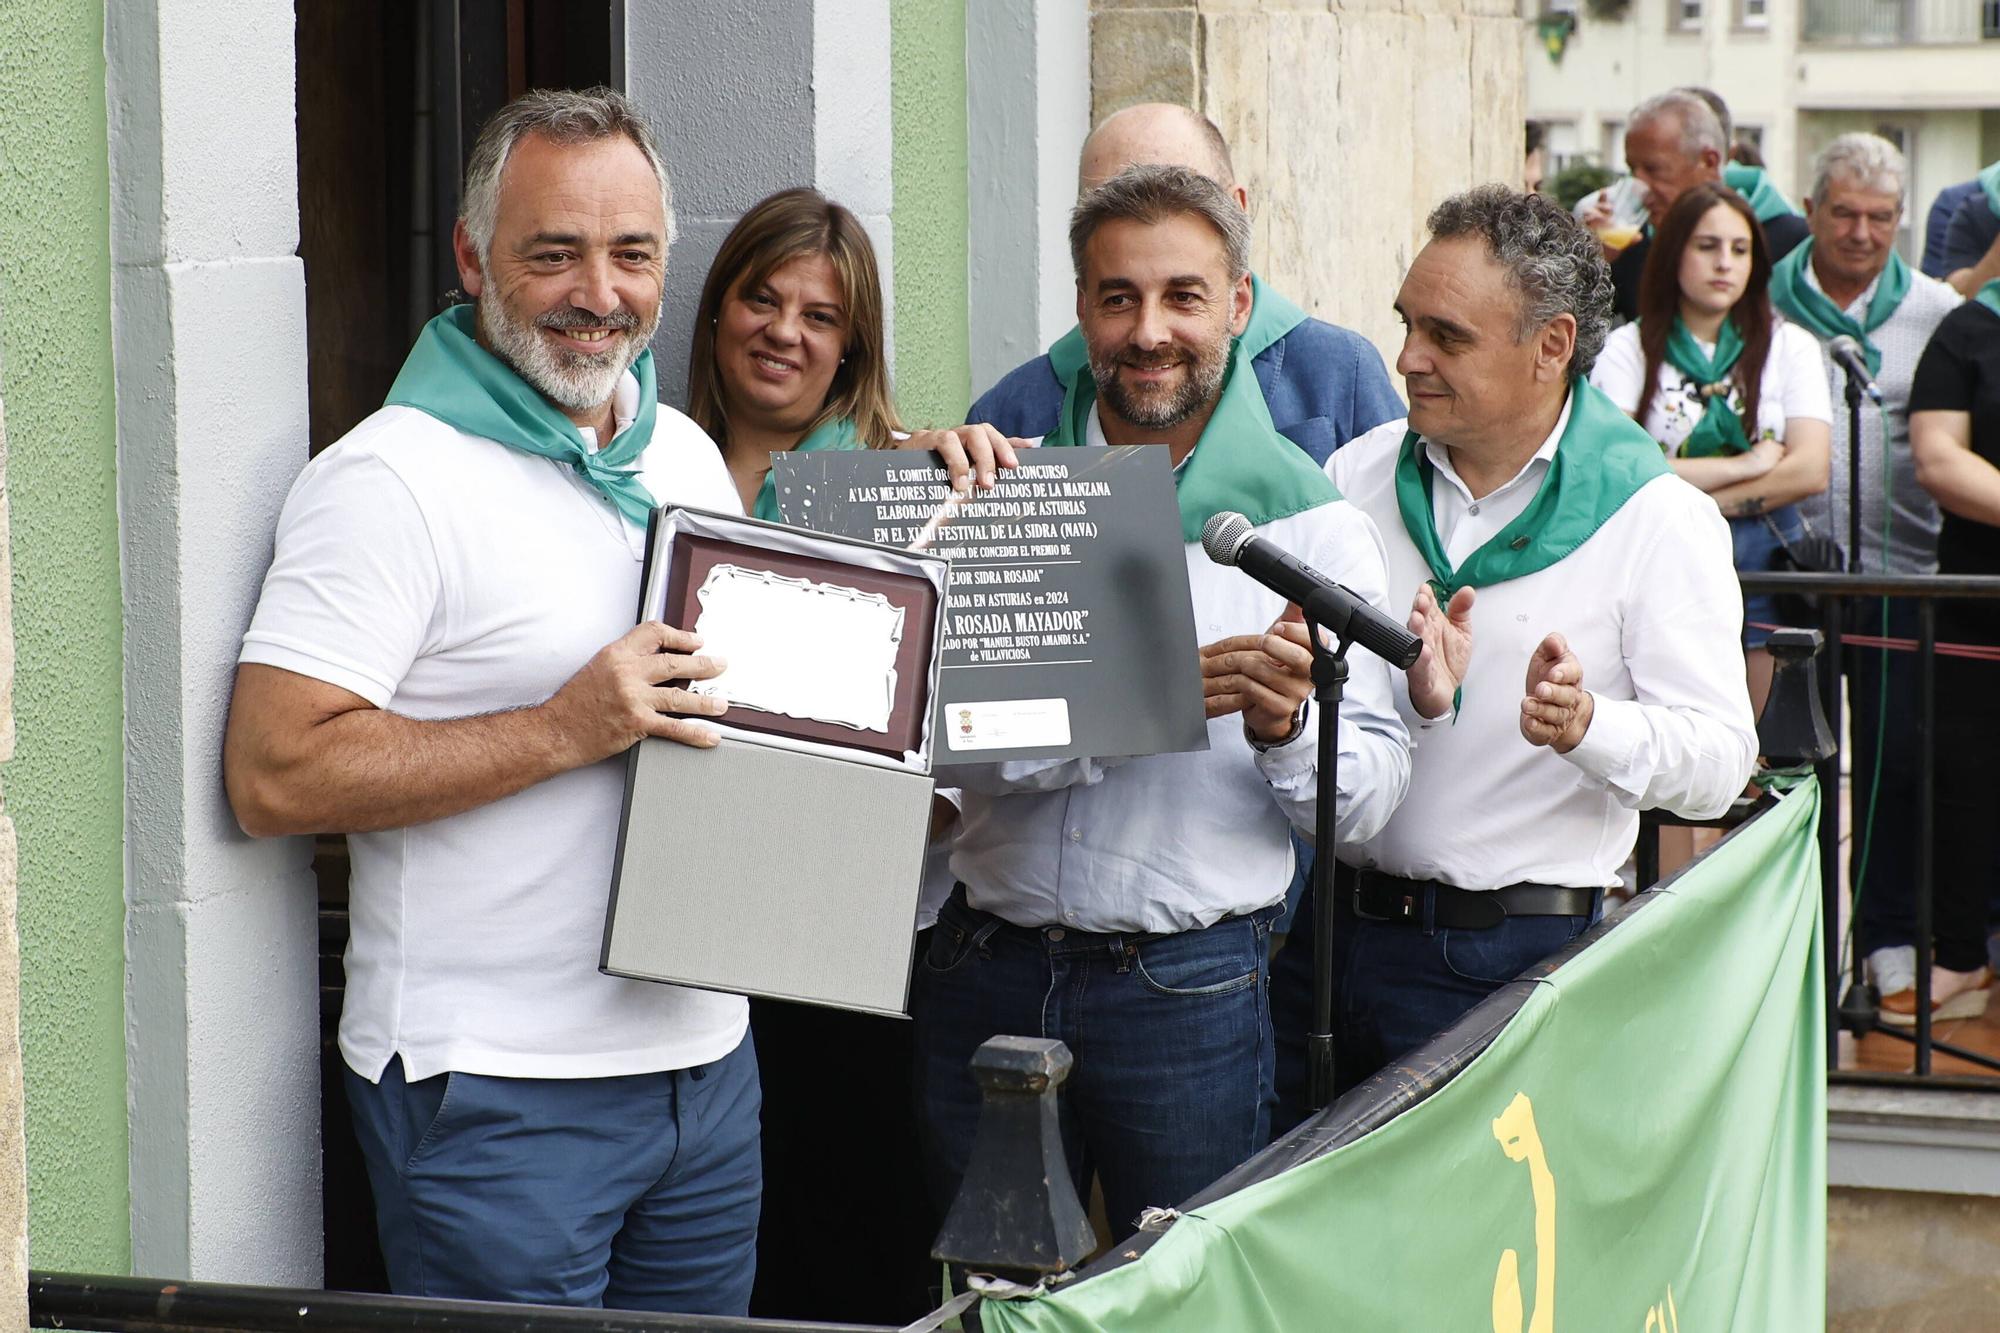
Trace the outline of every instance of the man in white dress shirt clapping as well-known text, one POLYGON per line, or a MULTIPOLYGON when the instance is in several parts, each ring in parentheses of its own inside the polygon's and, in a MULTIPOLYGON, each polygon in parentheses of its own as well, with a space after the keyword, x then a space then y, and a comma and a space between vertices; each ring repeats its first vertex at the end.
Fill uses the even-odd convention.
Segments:
POLYGON ((1612 296, 1609 273, 1589 232, 1551 201, 1490 185, 1448 199, 1429 216, 1432 239, 1413 262, 1398 297, 1409 419, 1380 426, 1333 455, 1327 469, 1343 495, 1372 519, 1385 539, 1391 596, 1415 598, 1410 623, 1427 647, 1396 693, 1414 741, 1407 798, 1379 832, 1339 851, 1344 873, 1330 921, 1316 924, 1304 908, 1273 973, 1282 1127, 1303 1115, 1303 1029, 1315 927, 1334 931, 1337 977, 1336 1088, 1346 1088, 1443 1030, 1490 992, 1576 937, 1593 919, 1635 842, 1639 811, 1658 807, 1696 818, 1722 813, 1749 779, 1757 749, 1739 641, 1741 607, 1728 530, 1712 502, 1670 472, 1655 441, 1584 379, 1606 336, 1612 296))

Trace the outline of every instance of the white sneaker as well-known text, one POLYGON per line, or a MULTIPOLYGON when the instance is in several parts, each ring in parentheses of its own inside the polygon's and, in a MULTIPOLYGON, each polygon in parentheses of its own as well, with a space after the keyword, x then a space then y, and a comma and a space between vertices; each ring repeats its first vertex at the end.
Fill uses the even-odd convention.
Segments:
POLYGON ((1915 988, 1915 946, 1892 946, 1875 950, 1866 959, 1866 974, 1876 987, 1879 995, 1886 996, 1915 988))

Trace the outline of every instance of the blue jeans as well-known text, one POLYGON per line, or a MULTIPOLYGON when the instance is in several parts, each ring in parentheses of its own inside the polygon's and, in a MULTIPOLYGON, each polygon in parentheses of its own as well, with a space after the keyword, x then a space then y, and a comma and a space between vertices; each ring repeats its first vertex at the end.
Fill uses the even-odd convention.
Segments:
MULTIPOLYGON (((1739 572, 1765 573, 1774 568, 1780 551, 1786 542, 1796 543, 1806 535, 1804 522, 1796 506, 1788 505, 1762 514, 1729 518, 1733 547, 1733 564, 1739 572)), ((1745 626, 1741 637, 1746 650, 1765 647, 1772 631, 1754 626, 1781 624, 1772 594, 1745 594, 1745 626)))
POLYGON ((377 1085, 348 1070, 346 1081, 355 1129, 373 1186, 382 1250, 393 1291, 408 1295, 740 1316, 748 1312, 761 1193, 759 1074, 748 1039, 722 1060, 685 1070, 595 1079, 514 1079, 453 1072, 408 1084, 400 1059, 392 1059, 377 1085))
POLYGON ((1015 927, 967 905, 962 885, 945 905, 916 973, 913 1012, 926 1165, 941 1211, 955 1197, 971 1152, 981 1099, 968 1065, 979 1044, 996 1034, 1056 1038, 1068 1045, 1076 1064, 1059 1097, 1059 1119, 1067 1161, 1081 1195, 1094 1168, 1101 1182, 1113 1231, 1123 1237, 1146 1205, 1177 1205, 1262 1148, 1268 1140, 1269 1111, 1265 1093, 1273 1060, 1265 980, 1269 931, 1279 906, 1224 920, 1206 929, 1156 936, 1015 927))
MULTIPOLYGON (((1445 1030, 1492 992, 1573 940, 1601 913, 1601 897, 1589 916, 1514 917, 1487 929, 1433 928, 1360 919, 1352 911, 1351 878, 1339 874, 1333 923, 1334 1087, 1336 1097, 1445 1030)), ((1284 947, 1272 964, 1271 1001, 1276 1049, 1274 1135, 1282 1134, 1306 1118, 1309 1110, 1306 1036, 1311 1017, 1316 906, 1309 892, 1299 905, 1284 947)))

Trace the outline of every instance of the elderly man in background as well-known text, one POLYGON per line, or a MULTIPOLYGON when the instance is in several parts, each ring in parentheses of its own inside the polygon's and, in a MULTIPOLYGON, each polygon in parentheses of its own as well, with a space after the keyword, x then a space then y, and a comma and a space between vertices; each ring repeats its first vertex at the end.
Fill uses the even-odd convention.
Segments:
POLYGON ((1060 1104, 1061 1133, 1080 1186, 1097 1170, 1113 1227, 1130 1228, 1145 1205, 1174 1205, 1262 1147, 1268 1137, 1271 1042, 1265 978, 1269 933, 1294 870, 1290 830, 1312 828, 1318 799, 1333 800, 1342 841, 1373 837, 1400 799, 1408 773, 1407 733, 1391 699, 1391 672, 1379 659, 1358 655, 1338 720, 1339 792, 1321 787, 1305 626, 1285 619, 1284 599, 1204 554, 1198 536, 1217 512, 1243 513, 1264 537, 1384 605, 1380 537, 1313 462, 1275 430, 1238 335, 1252 318, 1248 217, 1215 180, 1183 167, 1135 167, 1083 196, 1073 213, 1070 234, 1086 360, 1071 370, 1045 448, 1103 444, 1160 447, 1176 469, 1176 491, 1209 717, 1206 751, 1111 759, 1007 763, 958 769, 965 813, 950 864, 959 881, 918 964, 912 1002, 927 1153, 938 1196, 951 1198, 967 1165, 981 1102, 967 1063, 981 1042, 1003 1032, 1062 1039, 1077 1059, 1060 1104))
POLYGON ((1336 966, 1336 1083, 1344 1089, 1443 1030, 1489 993, 1585 930, 1635 843, 1640 811, 1658 808, 1697 818, 1723 812, 1749 779, 1757 749, 1740 646, 1741 607, 1728 529, 1712 501, 1670 471, 1656 443, 1585 378, 1607 335, 1611 285, 1596 240, 1554 201, 1491 184, 1445 200, 1428 218, 1432 238, 1413 262, 1396 301, 1407 334, 1398 363, 1411 403, 1409 418, 1376 428, 1335 455, 1327 470, 1344 496, 1376 522, 1387 546, 1391 595, 1415 597, 1409 626, 1426 640, 1396 699, 1414 739, 1410 793, 1380 833, 1341 849, 1342 872, 1331 919, 1315 923, 1304 906, 1273 971, 1283 1127, 1303 1114, 1303 1039, 1315 928, 1333 931, 1336 966))
MULTIPOLYGON (((1651 224, 1656 226, 1686 189, 1700 182, 1723 182, 1729 144, 1722 123, 1708 101, 1695 90, 1675 89, 1644 101, 1631 112, 1624 144, 1626 161, 1634 177, 1646 186, 1645 205, 1651 224)), ((1650 232, 1618 252, 1611 267, 1616 312, 1627 319, 1637 319, 1640 281, 1650 249, 1650 232)), ((1759 220, 1773 260, 1781 258, 1807 237, 1806 221, 1787 211, 1759 220)), ((1586 223, 1596 229, 1608 221, 1608 207, 1600 203, 1597 213, 1585 216, 1586 223)))
MULTIPOLYGON (((1380 423, 1400 416, 1403 410, 1374 346, 1355 332, 1313 319, 1254 275, 1251 319, 1241 335, 1265 403, 1279 432, 1321 463, 1341 444, 1380 423)), ((1107 117, 1087 139, 1080 158, 1079 189, 1085 193, 1134 165, 1178 165, 1195 170, 1220 184, 1247 214, 1250 202, 1247 188, 1238 181, 1224 136, 1208 118, 1179 105, 1151 103, 1128 107, 1107 117)), ((1011 371, 973 405, 967 420, 989 423, 1009 437, 1038 437, 1053 429, 1062 405, 1065 381, 1086 356, 1081 330, 1073 329, 1041 356, 1011 371)))
MULTIPOLYGON (((1909 437, 1908 400, 1916 365, 1938 324, 1961 300, 1949 286, 1912 270, 1895 249, 1908 173, 1901 152, 1878 135, 1857 133, 1838 136, 1816 157, 1807 209, 1811 238, 1774 267, 1769 294, 1780 314, 1826 341, 1844 334, 1859 343, 1885 406, 1865 405, 1861 418, 1859 507, 1862 569, 1867 573, 1934 574, 1940 511, 1919 480, 1909 437)), ((1914 882, 1917 847, 1916 664, 1910 655, 1862 649, 1847 656, 1856 838, 1850 862, 1858 896, 1858 943, 1882 992, 1884 1021, 1914 1022, 1914 882)), ((1847 412, 1835 410, 1830 487, 1798 506, 1810 525, 1846 544, 1852 504, 1849 461, 1855 448, 1847 412)), ((1853 603, 1861 632, 1911 638, 1917 630, 1914 602, 1891 602, 1886 629, 1865 603, 1853 603)), ((1979 976, 1939 970, 1933 984, 1934 1002, 1942 1005, 1979 976)), ((1827 372, 1836 402, 1842 397, 1844 373, 1829 361, 1827 372)))

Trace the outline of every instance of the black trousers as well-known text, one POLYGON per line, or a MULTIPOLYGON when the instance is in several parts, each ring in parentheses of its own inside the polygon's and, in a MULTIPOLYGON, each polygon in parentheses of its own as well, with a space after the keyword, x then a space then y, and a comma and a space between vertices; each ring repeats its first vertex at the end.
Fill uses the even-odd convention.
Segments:
POLYGON ((1937 659, 1936 804, 1933 929, 1936 963, 1955 971, 1970 971, 1985 964, 1991 896, 2000 885, 2000 784, 1996 784, 1995 760, 2000 751, 2000 664, 1941 656, 1937 659))

